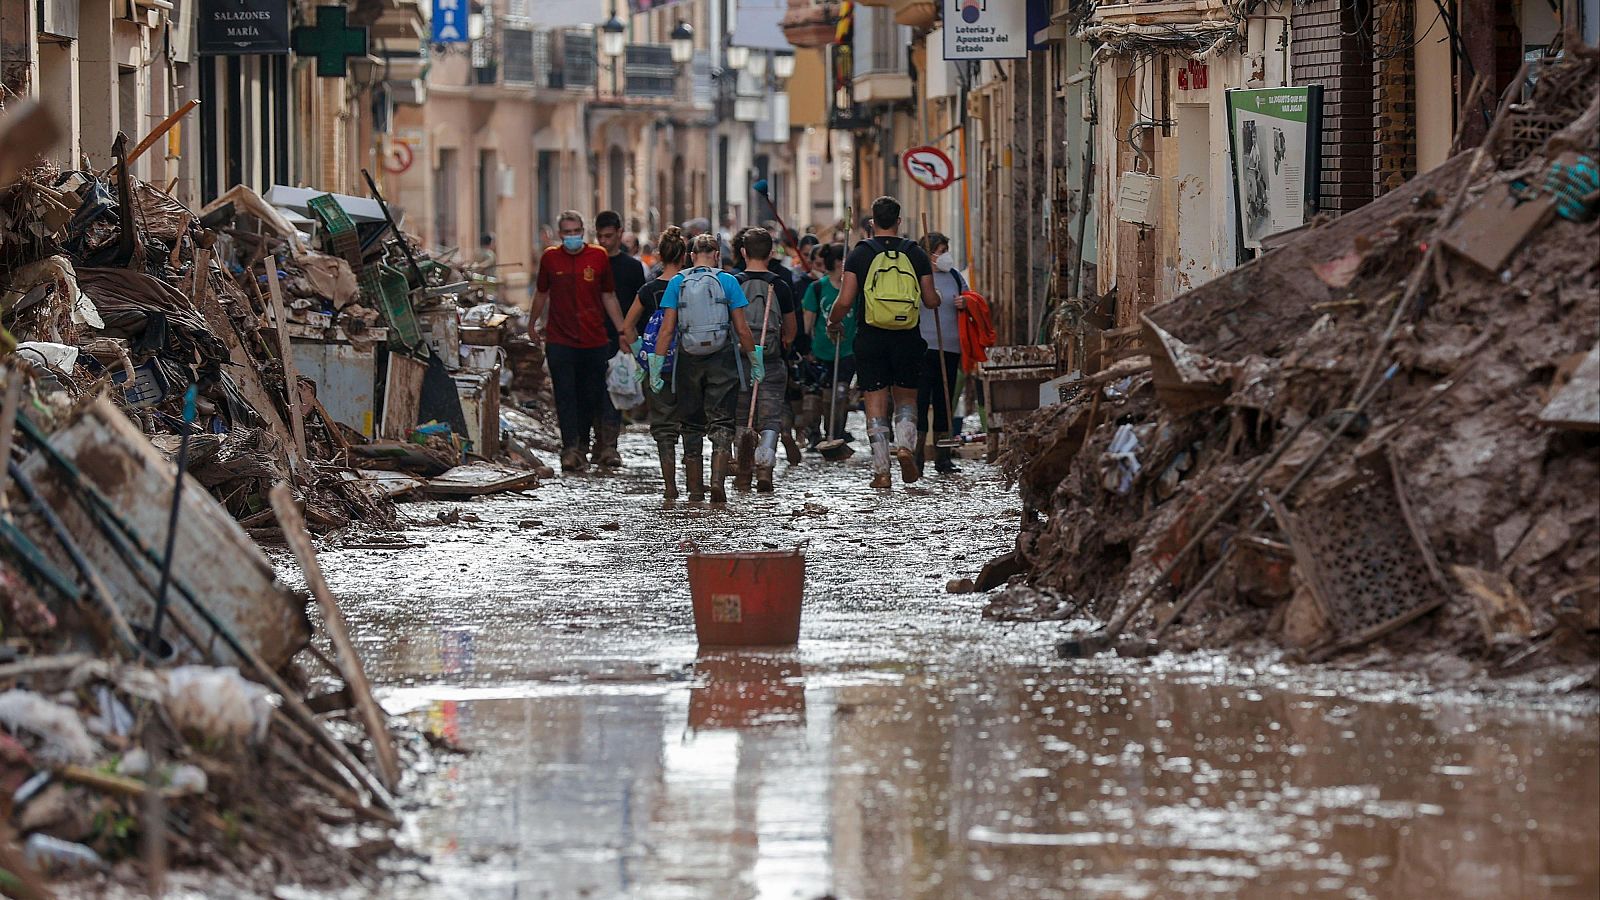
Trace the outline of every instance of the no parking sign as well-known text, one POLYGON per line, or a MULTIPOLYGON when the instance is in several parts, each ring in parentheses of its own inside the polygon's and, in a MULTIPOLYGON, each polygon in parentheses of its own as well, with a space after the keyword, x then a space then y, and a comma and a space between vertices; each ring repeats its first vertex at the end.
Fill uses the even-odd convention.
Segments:
POLYGON ((902 166, 910 178, 921 187, 936 191, 942 190, 950 186, 956 179, 953 163, 947 155, 936 147, 924 146, 906 151, 902 156, 902 166))

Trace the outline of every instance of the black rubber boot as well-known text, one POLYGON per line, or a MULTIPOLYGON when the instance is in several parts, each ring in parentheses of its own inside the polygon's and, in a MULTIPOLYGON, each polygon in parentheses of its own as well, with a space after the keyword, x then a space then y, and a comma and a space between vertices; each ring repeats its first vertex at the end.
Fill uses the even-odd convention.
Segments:
POLYGON ((704 502, 706 495, 704 477, 704 469, 703 456, 699 455, 690 456, 685 454, 683 461, 684 467, 686 488, 691 502, 704 502))
POLYGON ((658 452, 663 483, 663 498, 667 501, 675 501, 679 496, 676 481, 676 449, 675 444, 658 444, 658 452))
POLYGON ((727 450, 714 450, 712 455, 711 472, 710 499, 713 504, 726 504, 727 500, 726 487, 726 481, 731 461, 731 453, 727 450))

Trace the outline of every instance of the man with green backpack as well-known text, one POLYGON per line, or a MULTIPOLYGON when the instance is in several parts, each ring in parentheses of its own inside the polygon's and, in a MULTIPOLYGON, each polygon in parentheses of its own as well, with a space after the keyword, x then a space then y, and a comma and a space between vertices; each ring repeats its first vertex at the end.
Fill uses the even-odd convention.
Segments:
POLYGON ((932 263, 925 251, 913 241, 898 236, 902 207, 893 197, 882 196, 872 204, 873 237, 858 244, 846 260, 843 287, 829 315, 827 330, 836 340, 842 335, 845 316, 855 315, 858 327, 854 346, 859 386, 865 396, 869 444, 872 455, 873 488, 890 487, 891 438, 904 482, 911 483, 921 477, 915 450, 917 441, 916 402, 923 357, 928 347, 919 330, 920 308, 937 309, 941 302, 932 278, 932 263), (893 404, 893 428, 890 424, 891 400, 893 404))

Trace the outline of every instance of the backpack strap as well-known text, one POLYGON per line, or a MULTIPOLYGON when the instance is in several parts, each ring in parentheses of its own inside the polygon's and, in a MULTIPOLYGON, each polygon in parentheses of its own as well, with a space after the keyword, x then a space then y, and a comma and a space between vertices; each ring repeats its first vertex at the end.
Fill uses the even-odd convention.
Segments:
POLYGON ((951 272, 955 279, 958 287, 958 293, 965 293, 969 288, 964 278, 958 269, 952 267, 951 272))

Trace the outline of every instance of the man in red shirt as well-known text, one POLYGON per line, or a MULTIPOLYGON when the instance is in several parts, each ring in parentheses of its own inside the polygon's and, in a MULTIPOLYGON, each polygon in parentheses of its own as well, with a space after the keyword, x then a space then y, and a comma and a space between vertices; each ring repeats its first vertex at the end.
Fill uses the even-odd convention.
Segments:
POLYGON ((557 224, 561 244, 547 249, 541 258, 531 310, 530 337, 547 342, 546 354, 563 446, 561 461, 564 472, 584 472, 588 466, 583 449, 589 444, 590 430, 605 397, 607 365, 612 354, 606 320, 620 333, 623 323, 608 256, 602 247, 584 242, 585 226, 581 213, 569 210, 560 214, 557 224))

